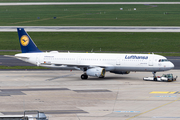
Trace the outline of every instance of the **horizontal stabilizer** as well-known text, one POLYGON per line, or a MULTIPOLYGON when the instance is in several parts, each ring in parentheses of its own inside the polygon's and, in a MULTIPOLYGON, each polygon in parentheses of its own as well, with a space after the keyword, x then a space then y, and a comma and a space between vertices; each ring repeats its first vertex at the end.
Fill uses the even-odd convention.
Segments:
POLYGON ((25 59, 29 59, 29 57, 19 56, 7 55, 3 55, 6 57, 19 58, 25 59))

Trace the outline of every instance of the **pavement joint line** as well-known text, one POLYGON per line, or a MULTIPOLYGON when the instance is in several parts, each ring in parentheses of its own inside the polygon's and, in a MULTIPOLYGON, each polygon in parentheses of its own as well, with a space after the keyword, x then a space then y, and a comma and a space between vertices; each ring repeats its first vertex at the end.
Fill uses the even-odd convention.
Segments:
POLYGON ((118 90, 116 94, 115 101, 114 101, 112 113, 113 113, 113 112, 115 109, 115 105, 117 101, 119 93, 119 88, 121 87, 118 87, 118 90))
POLYGON ((144 112, 136 115, 125 120, 129 120, 144 114, 152 111, 162 107, 168 105, 177 101, 180 100, 180 96, 179 98, 175 100, 170 102, 157 107, 144 112))
POLYGON ((50 81, 55 80, 60 78, 64 78, 76 75, 74 74, 69 74, 61 76, 48 79, 44 80, 46 81, 50 81))

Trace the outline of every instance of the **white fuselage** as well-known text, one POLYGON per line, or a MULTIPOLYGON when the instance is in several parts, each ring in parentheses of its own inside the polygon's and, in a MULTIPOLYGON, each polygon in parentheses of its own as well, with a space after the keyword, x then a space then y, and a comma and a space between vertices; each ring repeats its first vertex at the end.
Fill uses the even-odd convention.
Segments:
POLYGON ((174 68, 174 65, 164 57, 159 55, 151 54, 118 54, 98 53, 65 53, 51 52, 47 53, 43 52, 45 53, 24 53, 16 54, 15 56, 22 60, 30 63, 35 64, 38 66, 51 67, 61 69, 74 69, 83 70, 80 68, 86 67, 90 68, 94 67, 98 67, 105 68, 106 71, 150 71, 154 72, 159 71, 165 71, 174 68))

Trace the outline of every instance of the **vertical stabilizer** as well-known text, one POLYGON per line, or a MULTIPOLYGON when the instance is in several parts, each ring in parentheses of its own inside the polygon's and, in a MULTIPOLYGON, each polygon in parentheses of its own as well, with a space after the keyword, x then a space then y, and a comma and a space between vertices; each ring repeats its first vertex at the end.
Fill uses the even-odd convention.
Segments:
POLYGON ((19 37, 19 41, 21 48, 22 53, 28 53, 39 52, 43 52, 39 50, 33 41, 28 34, 24 29, 25 28, 17 28, 18 35, 19 37))

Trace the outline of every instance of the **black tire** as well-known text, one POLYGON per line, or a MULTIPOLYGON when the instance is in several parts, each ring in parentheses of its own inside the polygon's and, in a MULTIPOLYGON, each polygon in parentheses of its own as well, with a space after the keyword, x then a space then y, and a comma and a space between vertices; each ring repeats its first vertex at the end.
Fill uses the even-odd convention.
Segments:
POLYGON ((81 79, 87 79, 88 77, 88 75, 82 74, 81 77, 81 79))
POLYGON ((100 78, 104 78, 104 76, 100 76, 102 77, 98 77, 100 78))
POLYGON ((84 75, 86 76, 86 79, 88 79, 88 75, 84 75))

